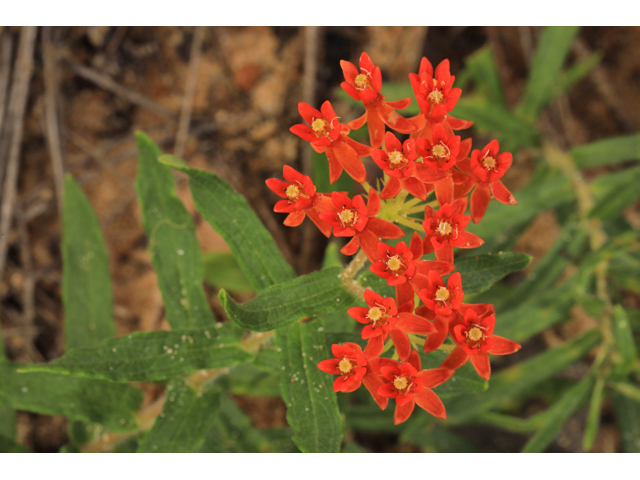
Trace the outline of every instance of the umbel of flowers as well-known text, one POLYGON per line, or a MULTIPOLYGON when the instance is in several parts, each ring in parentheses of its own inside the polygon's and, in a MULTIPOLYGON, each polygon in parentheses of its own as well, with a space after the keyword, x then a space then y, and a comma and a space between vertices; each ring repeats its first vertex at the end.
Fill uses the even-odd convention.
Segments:
POLYGON ((367 255, 370 270, 395 288, 395 297, 384 297, 370 289, 364 291, 365 307, 351 307, 347 313, 362 325, 362 338, 367 341, 365 350, 355 343, 333 344, 332 357, 319 363, 317 368, 337 376, 332 387, 337 392, 351 392, 364 385, 381 409, 385 409, 390 398, 396 401, 394 421, 397 425, 407 420, 417 405, 438 418, 446 418, 446 408, 432 389, 450 379, 457 369, 469 361, 482 378, 489 380, 491 372, 489 355, 506 355, 520 350, 520 344, 493 334, 496 319, 493 304, 464 304, 464 286, 459 272, 455 272, 454 250, 480 247, 485 241, 465 230, 469 223, 481 221, 492 197, 505 204, 514 205, 518 202, 500 180, 512 164, 512 154, 500 151, 496 139, 481 149, 472 150, 471 139, 462 140, 455 132, 471 127, 472 122, 455 118, 449 115, 461 95, 461 89, 453 87, 455 77, 451 75, 448 59, 441 62, 435 70, 426 58, 422 59, 418 73, 409 77, 421 113, 406 119, 396 112, 409 106, 411 98, 388 102, 381 93, 382 79, 380 70, 364 52, 358 67, 347 61, 340 62, 346 80, 340 85, 353 99, 364 102, 365 115, 345 124, 340 121, 329 101, 325 101, 318 110, 305 103, 299 103, 299 111, 305 122, 291 127, 291 132, 309 142, 315 151, 326 154, 329 165, 330 182, 334 183, 344 170, 369 193, 351 198, 344 192, 318 193, 312 180, 288 166, 284 166, 284 180, 270 179, 265 183, 282 199, 276 203, 274 211, 288 214, 284 225, 297 226, 307 217, 327 236, 345 237, 350 239, 340 251, 346 255, 367 255), (441 348, 451 352, 438 368, 422 370, 418 347, 427 353, 441 348), (383 173, 383 187, 379 191, 368 185, 363 160, 370 156, 383 173), (367 124, 371 146, 354 141, 349 136, 351 129, 358 129, 367 124), (414 232, 409 245, 401 241, 394 248, 382 240, 404 237, 404 232, 396 223, 413 228, 414 232), (423 207, 418 205, 433 190, 436 200, 423 207), (434 252, 437 260, 422 260, 423 255, 434 252), (402 143, 393 132, 411 135, 402 143), (423 222, 409 216, 424 211, 423 222), (455 346, 442 344, 449 336, 455 346))

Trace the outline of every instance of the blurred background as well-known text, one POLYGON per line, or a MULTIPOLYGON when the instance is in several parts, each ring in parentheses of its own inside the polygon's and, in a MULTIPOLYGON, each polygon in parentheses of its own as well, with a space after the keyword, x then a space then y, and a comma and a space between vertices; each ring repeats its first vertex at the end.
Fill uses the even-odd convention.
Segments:
MULTIPOLYGON (((69 172, 80 184, 97 213, 108 248, 114 292, 114 314, 119 336, 135 331, 168 328, 134 189, 137 159, 134 131, 143 130, 167 152, 183 157, 193 167, 215 172, 245 196, 299 274, 319 269, 327 241, 311 224, 294 230, 282 226, 284 216, 271 212, 276 199, 263 181, 281 175, 285 163, 310 175, 313 169, 308 144, 289 132, 291 126, 302 121, 296 105, 302 100, 317 108, 328 98, 345 123, 362 111, 336 92, 343 80, 340 59, 356 63, 364 50, 382 70, 384 82, 408 82, 408 73, 416 72, 423 55, 435 65, 447 57, 464 97, 476 93, 470 60, 490 50, 497 66, 500 89, 507 109, 517 104, 526 87, 529 68, 542 29, 533 27, 58 27, 30 28, 0 27, 0 321, 8 357, 17 362, 45 362, 64 354, 61 290, 61 190, 64 174, 69 172)), ((640 121, 640 28, 582 28, 570 46, 568 64, 594 59, 589 69, 541 112, 534 125, 542 138, 564 150, 606 138, 637 133, 640 121)), ((558 215, 550 209, 535 213, 511 248, 535 257, 529 269, 504 279, 507 284, 521 281, 556 240, 562 228, 558 215)), ((17 441, 37 451, 56 451, 67 442, 67 420, 61 417, 19 412, 17 441)), ((463 426, 456 431, 472 448, 484 451, 520 451, 527 437, 489 427, 463 426)), ((235 396, 236 402, 258 427, 286 426, 284 403, 277 397, 235 396)), ((594 325, 594 319, 580 309, 572 309, 566 324, 546 330, 532 339, 530 347, 538 352, 594 325)), ((186 179, 177 173, 178 193, 195 219, 202 252, 225 252, 225 243, 195 211, 186 179)), ((527 185, 540 161, 526 146, 513 151, 514 163, 503 182, 515 193, 527 185)), ((394 432, 355 432, 356 440, 373 451, 417 451, 430 449, 401 441, 394 432)), ((621 436, 611 404, 604 402, 595 451, 621 452, 621 436)), ((566 423, 550 451, 580 452, 586 409, 581 409, 566 423)), ((474 138, 474 148, 481 148, 496 135, 474 127, 458 134, 474 138)), ((636 201, 623 209, 624 220, 636 231, 640 226, 640 204, 636 201)), ((622 168, 620 164, 585 170, 587 181, 622 168)), ((640 296, 631 289, 620 292, 629 309, 640 309, 640 296)), ((518 406, 522 414, 534 413, 546 404, 533 397, 518 406)), ((213 285, 206 286, 217 317, 225 317, 213 285)), ((159 393, 158 386, 143 386, 149 400, 159 393)), ((588 368, 579 362, 571 368, 588 368)), ((388 100, 400 99, 389 92, 388 100)))

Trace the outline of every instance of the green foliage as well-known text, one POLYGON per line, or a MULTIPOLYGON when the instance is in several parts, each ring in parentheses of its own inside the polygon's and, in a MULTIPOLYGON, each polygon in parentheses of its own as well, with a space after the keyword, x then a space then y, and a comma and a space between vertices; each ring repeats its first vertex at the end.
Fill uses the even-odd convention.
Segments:
POLYGON ((256 298, 243 304, 238 304, 231 299, 225 291, 221 290, 219 296, 222 304, 230 318, 240 326, 256 331, 267 331, 282 327, 305 317, 342 310, 351 306, 354 300, 351 294, 345 289, 340 274, 343 270, 339 267, 331 267, 320 271, 298 277, 293 280, 272 286, 260 292, 256 298))
POLYGON ((334 453, 339 451, 343 433, 342 426, 335 393, 332 388, 334 377, 316 368, 318 362, 330 357, 324 345, 324 337, 318 329, 322 327, 318 320, 295 323, 277 330, 275 334, 276 344, 281 350, 281 364, 284 373, 281 377, 282 396, 287 406, 287 420, 295 433, 293 440, 302 452, 315 452, 334 453))
POLYGON ((619 393, 613 392, 615 412, 617 419, 617 423, 621 430, 622 436, 622 444, 623 452, 628 453, 640 453, 640 401, 631 399, 619 393))
POLYGON ((546 422, 527 443, 521 452, 528 453, 543 452, 546 448, 555 438, 564 424, 586 401, 589 391, 593 388, 594 382, 593 376, 587 376, 569 390, 547 411, 545 416, 546 422))
POLYGON ((149 240, 149 250, 158 278, 158 283, 164 300, 167 319, 173 328, 197 328, 212 327, 215 322, 205 296, 202 284, 203 278, 202 260, 192 218, 176 195, 174 182, 171 170, 156 160, 163 154, 149 137, 138 131, 137 136, 139 154, 138 173, 136 181, 136 188, 142 211, 143 224, 149 240))
POLYGON ((456 259, 455 266, 457 271, 461 274, 463 289, 466 295, 481 293, 508 274, 526 268, 533 258, 528 255, 520 253, 508 252, 504 253, 479 255, 475 256, 472 254, 456 259))
POLYGON ((134 333, 125 337, 106 341, 97 348, 72 350, 61 358, 45 364, 33 364, 21 370, 28 371, 44 371, 75 376, 81 376, 105 379, 117 382, 144 381, 156 381, 168 379, 200 369, 224 368, 251 360, 252 356, 239 346, 240 338, 243 332, 233 325, 219 323, 211 329, 161 331, 134 333))
POLYGON ((614 308, 613 323, 613 329, 616 349, 619 356, 615 372, 619 377, 624 377, 630 373, 633 367, 633 363, 637 356, 636 347, 633 338, 633 334, 628 316, 624 309, 619 304, 614 308))
POLYGON ((578 167, 585 168, 611 165, 630 160, 640 160, 640 134, 630 135, 606 139, 573 148, 571 154, 578 167))
POLYGON ((562 72, 562 68, 574 39, 578 33, 580 27, 547 27, 542 31, 532 62, 526 89, 518 109, 521 114, 528 118, 535 119, 546 104, 553 99, 553 94, 558 91, 554 84, 562 72))
POLYGON ((192 195, 197 209, 208 223, 224 238, 243 271, 255 289, 259 291, 271 285, 292 279, 294 275, 292 268, 287 264, 272 238, 247 203, 245 198, 233 190, 227 182, 211 173, 189 168, 180 160, 173 156, 165 155, 160 158, 161 162, 189 175, 192 195))
POLYGON ((142 392, 126 384, 116 384, 106 381, 40 372, 20 373, 17 370, 24 366, 17 364, 0 365, 0 399, 15 409, 51 415, 63 415, 71 419, 102 424, 107 429, 115 431, 127 431, 136 427, 134 416, 142 401, 142 392))
POLYGON ((63 300, 65 307, 65 335, 67 348, 90 347, 97 346, 102 340, 116 336, 112 316, 112 290, 107 251, 96 215, 81 189, 71 176, 67 176, 65 180, 63 222, 63 234, 62 249, 64 270, 62 282, 63 300))
POLYGON ((234 292, 243 293, 253 293, 254 289, 239 265, 237 260, 232 254, 225 252, 210 253, 203 254, 204 281, 211 285, 234 292))
POLYGON ((199 451, 205 440, 206 434, 216 417, 220 402, 221 391, 212 389, 201 392, 194 392, 191 387, 181 380, 174 380, 168 384, 166 394, 167 398, 162 413, 156 420, 148 435, 139 447, 138 452, 153 453, 189 453, 199 451))

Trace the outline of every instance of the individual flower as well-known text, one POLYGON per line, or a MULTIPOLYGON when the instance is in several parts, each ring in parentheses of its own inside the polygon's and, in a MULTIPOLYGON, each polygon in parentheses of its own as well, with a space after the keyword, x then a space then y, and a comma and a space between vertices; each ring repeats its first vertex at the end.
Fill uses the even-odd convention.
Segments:
POLYGON ((332 345, 332 353, 335 358, 324 360, 317 364, 319 369, 333 375, 340 375, 334 380, 333 387, 334 392, 349 392, 356 391, 363 383, 380 408, 385 409, 387 405, 388 399, 376 393, 383 382, 379 375, 379 369, 383 366, 389 365, 393 360, 384 358, 367 358, 359 345, 346 341, 343 345, 336 344, 332 345))
POLYGON ((401 133, 412 133, 423 127, 425 122, 422 118, 407 119, 399 115, 395 110, 407 108, 411 102, 410 98, 392 102, 386 102, 384 95, 380 94, 382 79, 379 67, 375 66, 365 51, 361 56, 359 62, 360 70, 350 62, 342 60, 341 65, 345 80, 341 85, 344 91, 354 99, 364 103, 365 113, 362 117, 348 123, 350 128, 358 129, 367 123, 370 136, 371 148, 379 148, 382 144, 385 131, 385 124, 391 128, 401 133))
POLYGON ((423 301, 425 306, 436 315, 440 315, 447 316, 458 310, 462 303, 464 296, 461 280, 461 276, 459 272, 454 273, 449 276, 446 286, 441 276, 432 270, 428 272, 427 276, 428 282, 427 288, 418 291, 419 298, 423 301))
POLYGON ((386 132, 385 137, 385 144, 386 150, 377 149, 371 152, 371 156, 376 164, 387 174, 389 178, 380 194, 381 199, 389 199, 394 197, 400 192, 403 187, 411 194, 416 197, 425 200, 427 195, 427 190, 423 182, 417 179, 413 176, 416 169, 416 163, 417 153, 415 140, 409 139, 402 144, 392 132, 386 132))
POLYGON ((330 182, 334 183, 340 176, 344 169, 357 182, 362 183, 366 181, 366 170, 360 158, 370 155, 371 148, 348 138, 349 127, 341 123, 329 101, 325 101, 322 105, 320 112, 302 101, 298 105, 300 114, 309 125, 297 124, 290 128, 291 132, 310 142, 315 151, 319 153, 326 153, 329 162, 330 182))
POLYGON ((393 420, 396 425, 402 423, 408 419, 413 411, 416 403, 430 414, 442 419, 446 418, 446 411, 442 402, 432 389, 448 380, 453 375, 454 371, 446 368, 441 368, 422 370, 420 358, 418 352, 414 350, 410 355, 406 364, 397 362, 392 365, 380 367, 380 371, 385 382, 377 391, 380 396, 396 399, 396 407, 393 420))
POLYGON ((446 130, 450 133, 454 130, 469 128, 474 122, 457 119, 448 114, 453 109, 461 94, 461 88, 452 88, 455 78, 450 73, 450 68, 448 59, 443 60, 436 69, 434 74, 432 65, 427 58, 423 56, 418 74, 410 73, 409 78, 420 109, 427 122, 423 130, 418 132, 416 138, 422 137, 426 138, 430 135, 433 124, 442 123, 446 130))
POLYGON ((266 184, 270 189, 284 200, 278 201, 274 207, 274 212, 285 213, 290 213, 284 221, 285 225, 292 227, 300 225, 307 215, 312 220, 325 236, 329 237, 331 233, 331 226, 320 219, 317 209, 322 210, 330 208, 331 200, 322 194, 316 193, 316 188, 310 177, 303 175, 287 165, 283 167, 283 174, 286 181, 273 178, 266 180, 266 184))
POLYGON ((337 237, 354 237, 340 251, 346 255, 354 255, 360 246, 372 262, 378 259, 377 245, 380 238, 398 238, 404 235, 402 229, 390 222, 377 218, 377 214, 380 210, 380 199, 375 190, 371 187, 367 206, 361 195, 357 195, 352 199, 339 192, 332 192, 332 209, 319 212, 320 219, 333 227, 333 234, 337 237))
POLYGON ((460 316, 449 325, 449 334, 457 345, 441 365, 441 367, 456 369, 465 364, 469 359, 477 372, 483 379, 489 380, 491 372, 489 354, 500 355, 505 355, 517 352, 522 347, 518 343, 493 334, 495 323, 495 315, 479 316, 474 309, 468 308, 465 313, 464 317, 460 316))
POLYGON ((464 215, 468 201, 467 196, 454 201, 450 204, 444 204, 436 211, 430 206, 425 206, 425 219, 422 224, 425 230, 424 245, 424 253, 429 253, 435 250, 436 259, 453 263, 453 247, 464 248, 475 248, 485 244, 481 238, 464 230, 472 218, 468 215, 464 215))
POLYGON ((351 307, 347 313, 360 323, 365 324, 362 333, 362 338, 369 340, 365 352, 366 356, 377 357, 382 353, 385 340, 390 336, 401 360, 406 361, 411 351, 411 343, 407 333, 425 335, 436 332, 435 327, 428 320, 413 313, 414 307, 413 301, 408 302, 398 308, 394 299, 390 297, 385 298, 369 289, 366 289, 364 295, 368 307, 351 307))
POLYGON ((462 143, 459 136, 447 134, 442 124, 435 124, 430 140, 426 138, 420 138, 416 141, 419 155, 423 157, 423 165, 428 168, 419 169, 415 176, 420 180, 425 183, 434 185, 437 200, 440 205, 453 202, 454 195, 453 168, 458 160, 464 159, 471 149, 471 140, 466 140, 462 143))
POLYGON ((426 274, 431 270, 445 275, 451 272, 454 268, 451 262, 419 260, 423 255, 423 249, 422 240, 417 232, 414 232, 409 247, 402 241, 393 247, 380 241, 377 246, 378 254, 378 261, 371 263, 370 271, 386 280, 388 285, 396 287, 396 296, 398 303, 402 305, 413 298, 414 292, 426 286, 427 280, 426 274))
POLYGON ((517 205, 517 200, 500 180, 512 164, 512 154, 508 152, 499 153, 499 142, 495 139, 481 150, 473 150, 469 160, 457 163, 458 168, 470 176, 457 181, 455 196, 460 197, 465 195, 475 187, 471 195, 471 214, 474 223, 478 223, 484 216, 492 196, 502 203, 509 205, 517 205))

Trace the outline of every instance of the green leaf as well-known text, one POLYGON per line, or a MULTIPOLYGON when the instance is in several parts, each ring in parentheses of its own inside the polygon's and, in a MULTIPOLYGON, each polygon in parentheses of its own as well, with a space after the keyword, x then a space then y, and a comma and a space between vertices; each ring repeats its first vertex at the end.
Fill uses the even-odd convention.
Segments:
POLYGON ((213 422, 212 426, 207 433, 203 444, 200 449, 200 453, 259 453, 269 450, 269 444, 260 431, 252 424, 250 420, 231 398, 222 394, 220 401, 220 408, 217 417, 213 422))
MULTIPOLYGON (((434 388, 434 392, 443 399, 450 398, 458 395, 467 394, 473 392, 481 392, 487 390, 489 383, 480 377, 469 361, 468 363, 458 369, 450 380, 439 386, 434 388)), ((427 369, 438 368, 442 362, 446 359, 450 352, 436 350, 427 354, 421 351, 419 352, 421 357, 422 365, 422 369, 427 369)))
POLYGON ((532 62, 528 80, 524 95, 518 107, 518 112, 534 120, 545 105, 551 100, 549 93, 555 89, 555 83, 562 72, 562 68, 575 37, 578 33, 579 27, 567 27, 551 26, 545 28, 540 37, 532 62))
POLYGON ((218 323, 221 328, 214 327, 207 330, 182 330, 143 332, 134 333, 118 339, 107 340, 97 348, 72 350, 62 357, 46 364, 33 364, 22 371, 43 371, 67 375, 105 379, 117 382, 144 381, 160 381, 201 369, 223 368, 250 361, 253 356, 239 347, 242 332, 233 325, 218 323))
POLYGON ((569 282, 548 291, 526 302, 516 303, 514 308, 501 312, 497 317, 496 334, 516 341, 521 342, 546 329, 570 318, 569 311, 575 302, 572 290, 572 283, 569 282))
POLYGON ((26 367, 21 364, 0 365, 0 398, 16 409, 51 415, 64 415, 70 419, 103 424, 106 429, 114 431, 126 431, 136 427, 135 414, 142 401, 142 391, 125 384, 116 384, 108 381, 39 372, 27 373, 18 373, 17 370, 26 367))
POLYGON ((577 384, 565 393, 556 403, 545 412, 546 423, 527 443, 521 452, 525 453, 543 452, 547 447, 555 438, 564 424, 585 402, 594 383, 594 376, 588 375, 577 384))
POLYGON ((71 176, 66 175, 64 187, 63 233, 62 249, 63 259, 63 274, 62 285, 65 310, 65 327, 66 349, 97 346, 103 339, 115 337, 115 329, 112 316, 112 291, 108 257, 105 243, 100 230, 99 222, 91 205, 80 187, 71 176))
POLYGON ((640 160, 640 134, 630 135, 610 138, 573 148, 571 154, 576 163, 579 168, 585 168, 609 165, 631 160, 640 160))
POLYGON ((525 361, 501 371, 490 378, 490 388, 485 392, 456 397, 451 399, 446 406, 448 416, 447 421, 455 424, 468 422, 473 420, 482 413, 493 408, 497 408, 509 401, 513 400, 534 390, 538 384, 558 373, 582 357, 601 340, 600 332, 594 329, 560 346, 556 347, 525 361))
POLYGON ((614 306, 613 326, 616 350, 619 356, 617 365, 615 371, 617 375, 624 377, 630 373, 633 367, 633 363, 637 355, 636 349, 629 319, 625 311, 621 305, 614 306))
POLYGON ((250 364, 243 364, 232 368, 228 375, 221 376, 215 380, 215 384, 225 391, 234 395, 247 395, 271 397, 278 397, 281 395, 280 384, 280 373, 282 372, 278 357, 278 372, 269 372, 254 365, 250 364))
POLYGON ((559 97, 582 79, 588 75, 591 71, 601 60, 603 55, 597 51, 563 71, 558 78, 554 88, 550 89, 545 102, 549 103, 559 97))
POLYGON ((15 438, 16 434, 16 413, 14 409, 7 403, 2 398, 2 386, 0 386, 0 435, 4 436, 8 438, 15 438))
POLYGON ((354 301, 353 297, 345 288, 340 275, 343 270, 339 267, 333 267, 298 277, 290 281, 271 286, 260 292, 256 298, 243 304, 239 304, 232 300, 224 290, 220 291, 219 298, 230 319, 242 327, 255 331, 267 331, 282 327, 305 317, 342 310, 352 305, 354 301))
POLYGON ((333 376, 318 369, 316 364, 332 356, 325 348, 323 335, 317 330, 322 327, 318 320, 313 321, 296 323, 275 331, 276 345, 280 348, 283 373, 281 377, 282 396, 287 406, 287 419, 295 434, 293 440, 302 452, 315 452, 334 453, 339 451, 343 433, 336 395, 332 388, 333 376))
POLYGON ((232 254, 225 252, 218 252, 216 253, 209 253, 203 254, 204 278, 206 282, 213 286, 234 292, 243 293, 255 293, 254 289, 235 258, 232 254))
POLYGON ((597 378, 591 397, 585 430, 583 436, 583 448, 586 452, 592 449, 597 435, 600 423, 600 418, 604 387, 604 378, 597 378))
POLYGON ((402 441, 410 442, 421 448, 424 453, 478 453, 479 451, 475 446, 462 437, 445 428, 434 428, 432 429, 416 429, 402 436, 402 441))
POLYGON ((173 328, 187 328, 212 327, 215 322, 203 289, 203 271, 200 247, 196 237, 193 220, 175 193, 175 184, 170 169, 156 160, 163 154, 152 140, 141 132, 136 132, 139 154, 138 175, 136 179, 136 188, 142 210, 143 225, 149 240, 149 250, 158 278, 158 284, 164 301, 167 320, 173 328))
POLYGON ((511 230, 530 221, 539 213, 559 206, 575 199, 575 195, 567 178, 550 169, 543 168, 530 182, 525 189, 519 191, 514 194, 518 201, 518 205, 505 205, 496 201, 492 201, 482 221, 477 224, 470 224, 466 229, 486 240, 495 237, 502 241, 506 241, 511 234, 511 230))
POLYGON ((622 440, 622 449, 624 453, 640 453, 640 401, 632 399, 621 394, 614 392, 613 395, 615 412, 617 419, 617 424, 620 429, 622 440))
POLYGON ((524 148, 531 148, 539 145, 539 133, 531 123, 506 108, 499 105, 488 99, 471 97, 459 100, 452 114, 456 117, 474 121, 474 126, 485 132, 490 132, 499 138, 501 151, 509 151, 524 148))
POLYGON ((228 183, 214 174, 171 163, 171 157, 162 156, 160 160, 189 175, 192 194, 196 208, 202 215, 225 240, 242 269, 255 289, 259 291, 273 284, 291 280, 295 275, 290 265, 286 262, 271 236, 251 209, 243 196, 234 191, 228 183))
MULTIPOLYGON (((474 80, 475 88, 479 91, 493 104, 502 107, 506 107, 507 105, 504 95, 502 86, 493 49, 489 46, 485 46, 467 57, 465 68, 462 74, 464 76, 468 76, 474 80)), ((456 83, 460 82, 460 75, 456 75, 456 83)))
POLYGON ((616 216, 625 208, 640 198, 640 193, 635 186, 640 180, 640 166, 634 168, 628 169, 598 178, 594 183, 593 188, 596 194, 596 202, 592 209, 589 213, 589 217, 593 217, 603 219, 610 219, 616 216))
POLYGON ((13 440, 5 436, 0 434, 0 453, 30 453, 29 449, 23 446, 18 444, 13 440))
POLYGON ((166 398, 162 413, 156 420, 148 435, 139 447, 138 452, 151 453, 194 453, 199 451, 205 439, 206 434, 216 417, 220 403, 221 392, 214 389, 206 390, 200 393, 195 393, 183 380, 174 380, 167 385, 166 398))
POLYGON ((474 256, 469 255, 456 259, 456 269, 461 275, 463 288, 465 295, 473 294, 482 292, 488 289, 495 283, 510 273, 526 268, 532 260, 531 256, 522 253, 506 252, 507 253, 490 254, 486 254, 474 256))

